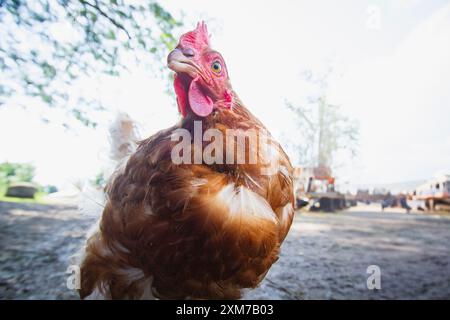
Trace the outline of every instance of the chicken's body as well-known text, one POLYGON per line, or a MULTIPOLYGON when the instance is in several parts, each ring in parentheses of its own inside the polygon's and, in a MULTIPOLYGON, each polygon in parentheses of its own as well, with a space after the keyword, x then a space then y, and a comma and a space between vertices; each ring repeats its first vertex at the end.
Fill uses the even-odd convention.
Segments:
MULTIPOLYGON (((190 112, 174 127, 164 130, 141 142, 124 167, 116 172, 107 188, 108 199, 101 219, 99 231, 88 240, 85 257, 81 266, 81 287, 80 294, 82 298, 100 292, 104 297, 116 299, 161 298, 191 298, 196 299, 219 298, 240 298, 242 288, 253 288, 262 280, 273 263, 277 260, 280 246, 290 227, 293 216, 292 166, 279 144, 269 136, 266 143, 271 152, 267 153, 247 147, 246 152, 256 152, 258 164, 208 164, 204 161, 198 164, 175 164, 172 157, 172 151, 177 142, 172 138, 177 129, 185 129, 194 136, 194 121, 199 119, 204 133, 208 129, 216 129, 223 133, 230 129, 265 131, 264 127, 242 104, 233 92, 234 99, 230 108, 215 107, 207 117, 200 117, 190 112), (270 161, 275 170, 268 174, 261 174, 262 164, 270 161)), ((223 153, 229 152, 224 145, 223 153)))

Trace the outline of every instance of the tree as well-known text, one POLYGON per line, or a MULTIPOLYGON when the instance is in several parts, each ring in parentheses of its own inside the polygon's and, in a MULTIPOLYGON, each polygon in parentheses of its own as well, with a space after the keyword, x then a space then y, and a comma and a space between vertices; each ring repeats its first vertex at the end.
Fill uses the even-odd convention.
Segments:
POLYGON ((160 72, 167 51, 175 46, 176 40, 173 36, 173 29, 182 25, 172 15, 159 4, 153 1, 147 3, 119 0, 0 0, 0 69, 1 73, 0 84, 0 106, 6 103, 6 99, 14 94, 37 98, 50 107, 67 108, 68 112, 86 125, 95 127, 96 122, 89 117, 89 110, 103 110, 104 106, 95 100, 86 100, 85 96, 74 100, 70 95, 70 88, 80 77, 101 72, 115 77, 126 70, 131 59, 137 62, 150 61, 146 66, 160 72))
MULTIPOLYGON (((298 150, 298 157, 301 164, 305 166, 310 166, 314 167, 321 166, 332 168, 339 166, 337 159, 338 152, 348 152, 352 158, 356 155, 359 132, 359 124, 355 121, 342 114, 340 107, 329 103, 323 91, 317 97, 311 96, 308 97, 308 103, 302 106, 292 104, 291 102, 286 101, 287 108, 292 111, 296 117, 299 132, 299 136, 303 138, 299 143, 295 143, 295 149, 298 150)), ((323 88, 327 86, 325 77, 321 77, 318 82, 323 88)))
POLYGON ((0 164, 0 186, 6 185, 6 186, 13 182, 30 182, 34 179, 35 168, 31 164, 17 163, 13 163, 5 162, 0 164))

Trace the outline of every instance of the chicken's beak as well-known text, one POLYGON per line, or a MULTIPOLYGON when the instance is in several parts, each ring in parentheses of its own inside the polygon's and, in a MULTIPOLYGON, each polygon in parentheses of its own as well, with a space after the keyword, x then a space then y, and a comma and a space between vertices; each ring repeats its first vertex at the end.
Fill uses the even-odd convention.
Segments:
POLYGON ((190 57, 185 55, 180 49, 176 48, 168 55, 167 62, 168 67, 172 70, 177 73, 184 73, 188 74, 191 78, 195 78, 198 73, 198 68, 194 62, 190 58, 190 57))

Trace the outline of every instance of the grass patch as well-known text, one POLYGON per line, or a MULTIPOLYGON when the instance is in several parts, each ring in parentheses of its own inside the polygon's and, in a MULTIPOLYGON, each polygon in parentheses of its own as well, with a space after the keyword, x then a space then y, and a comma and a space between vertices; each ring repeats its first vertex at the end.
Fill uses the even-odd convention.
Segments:
POLYGON ((27 198, 9 197, 5 196, 6 190, 0 190, 0 201, 6 202, 23 203, 35 203, 44 204, 47 202, 43 199, 47 195, 45 194, 47 193, 38 191, 35 195, 34 198, 27 198))

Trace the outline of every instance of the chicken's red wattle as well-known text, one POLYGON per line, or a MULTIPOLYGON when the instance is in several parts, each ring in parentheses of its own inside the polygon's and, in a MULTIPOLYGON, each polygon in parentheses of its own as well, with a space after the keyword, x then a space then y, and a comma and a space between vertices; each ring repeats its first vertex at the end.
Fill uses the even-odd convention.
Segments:
POLYGON ((199 84, 199 78, 194 78, 189 87, 188 95, 189 99, 189 104, 193 112, 197 115, 203 117, 208 116, 212 112, 213 108, 213 103, 212 99, 203 92, 199 84))
POLYGON ((188 104, 195 114, 202 117, 206 117, 212 112, 213 108, 213 103, 212 99, 203 92, 199 84, 199 76, 191 81, 187 89, 187 84, 183 83, 180 76, 175 75, 174 84, 174 88, 177 98, 177 102, 179 111, 184 118, 187 113, 188 104))

